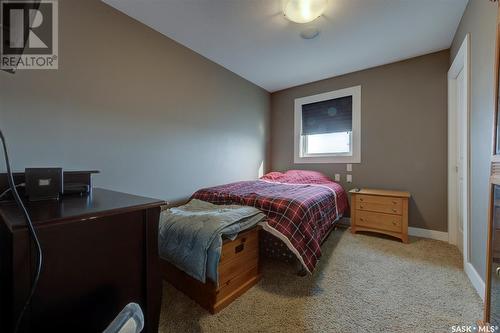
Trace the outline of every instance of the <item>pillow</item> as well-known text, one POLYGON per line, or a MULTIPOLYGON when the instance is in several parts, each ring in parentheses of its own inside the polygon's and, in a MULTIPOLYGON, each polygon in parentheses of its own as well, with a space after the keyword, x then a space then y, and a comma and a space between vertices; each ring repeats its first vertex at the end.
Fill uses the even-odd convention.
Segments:
POLYGON ((312 183, 319 182, 331 182, 332 180, 328 177, 320 172, 307 170, 290 170, 285 173, 285 178, 292 181, 297 182, 309 183, 312 182, 312 183))
POLYGON ((316 183, 333 182, 330 178, 319 172, 306 170, 289 170, 284 173, 278 172, 270 172, 265 175, 260 179, 278 182, 289 183, 301 183, 305 184, 312 183, 316 183))
POLYGON ((261 177, 261 179, 273 181, 278 181, 284 177, 285 176, 283 173, 279 172, 270 172, 261 177))

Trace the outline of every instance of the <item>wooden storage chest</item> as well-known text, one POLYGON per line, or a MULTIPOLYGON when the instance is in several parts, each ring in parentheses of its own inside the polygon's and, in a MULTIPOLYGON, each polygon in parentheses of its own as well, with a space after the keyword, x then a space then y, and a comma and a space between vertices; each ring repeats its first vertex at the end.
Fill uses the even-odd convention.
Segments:
POLYGON ((219 266, 219 286, 210 281, 203 283, 191 277, 167 261, 161 259, 161 274, 164 280, 168 281, 177 289, 181 291, 194 300, 204 308, 213 314, 217 313, 249 289, 259 281, 261 277, 259 265, 259 238, 260 226, 241 233, 234 241, 225 240, 223 244, 219 266))

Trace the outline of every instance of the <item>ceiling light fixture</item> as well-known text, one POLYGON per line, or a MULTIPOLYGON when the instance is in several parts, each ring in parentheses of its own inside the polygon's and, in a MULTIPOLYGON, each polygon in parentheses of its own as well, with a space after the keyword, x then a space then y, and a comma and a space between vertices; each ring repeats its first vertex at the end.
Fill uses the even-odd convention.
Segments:
POLYGON ((307 23, 312 21, 316 19, 322 15, 326 8, 327 4, 327 0, 284 0, 283 12, 285 17, 291 21, 298 23, 307 23))

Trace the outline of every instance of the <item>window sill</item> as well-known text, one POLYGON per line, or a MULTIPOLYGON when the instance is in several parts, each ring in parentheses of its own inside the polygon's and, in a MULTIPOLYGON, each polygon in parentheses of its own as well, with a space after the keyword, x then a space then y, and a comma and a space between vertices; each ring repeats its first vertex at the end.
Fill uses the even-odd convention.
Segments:
POLYGON ((361 163, 361 159, 360 156, 307 156, 303 157, 295 156, 294 161, 295 164, 313 164, 311 163, 318 164, 326 163, 335 164, 343 164, 347 163, 351 164, 356 163, 361 163))

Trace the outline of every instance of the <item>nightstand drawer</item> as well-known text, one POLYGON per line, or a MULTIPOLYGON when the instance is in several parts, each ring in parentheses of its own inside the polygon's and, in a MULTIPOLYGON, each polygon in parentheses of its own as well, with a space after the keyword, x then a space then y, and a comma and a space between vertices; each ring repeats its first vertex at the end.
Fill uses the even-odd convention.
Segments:
POLYGON ((401 215, 402 213, 402 198, 394 198, 377 196, 359 195, 356 201, 356 209, 365 211, 369 211, 401 215))
POLYGON ((370 212, 364 211, 357 211, 356 214, 355 225, 359 226, 384 230, 397 232, 401 232, 402 228, 402 216, 396 215, 392 215, 381 213, 370 212))

